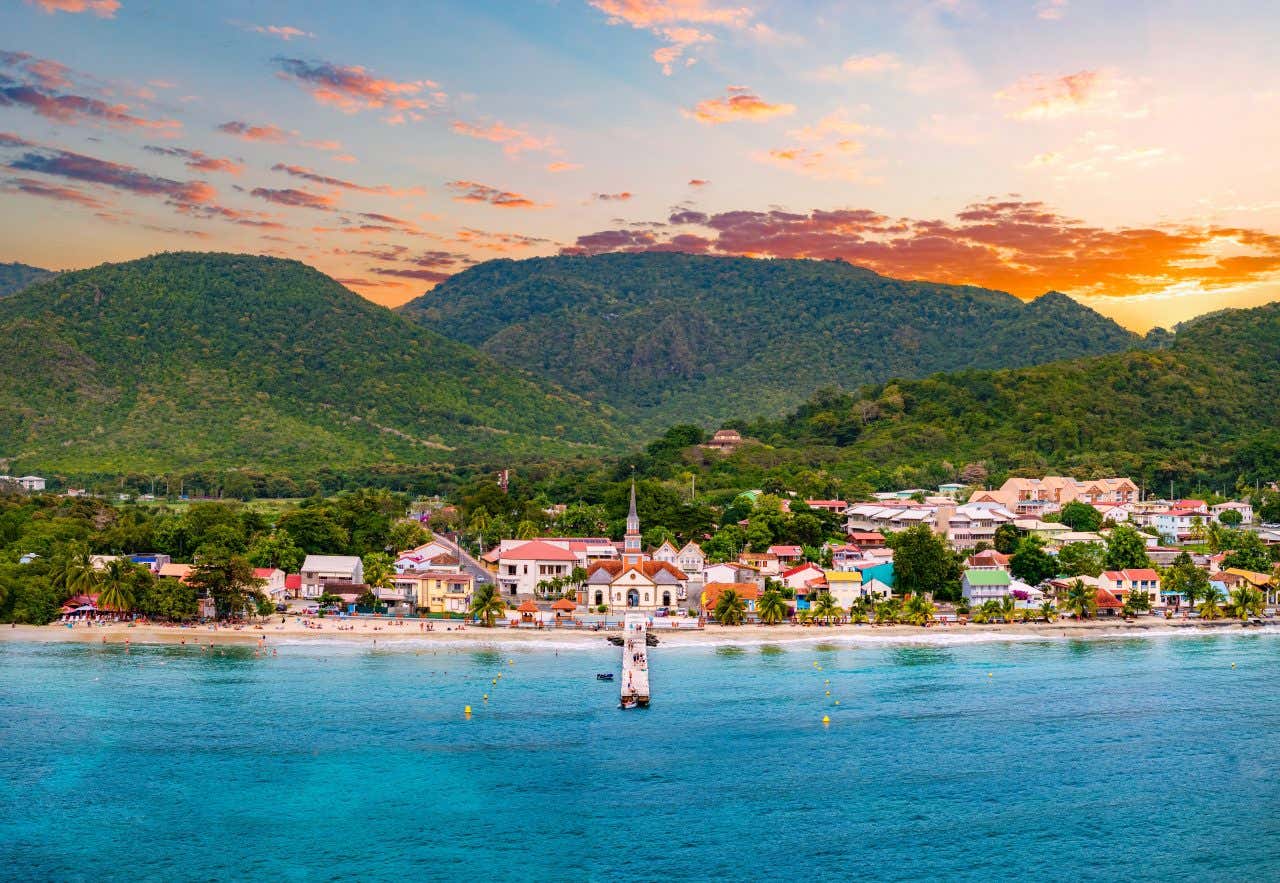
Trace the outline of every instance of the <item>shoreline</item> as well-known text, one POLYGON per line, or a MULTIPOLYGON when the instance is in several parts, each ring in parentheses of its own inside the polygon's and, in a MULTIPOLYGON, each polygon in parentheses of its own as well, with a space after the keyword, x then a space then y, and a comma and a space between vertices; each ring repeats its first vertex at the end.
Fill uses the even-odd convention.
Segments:
MULTIPOLYGON (((338 630, 336 620, 316 628, 294 621, 242 627, 183 627, 152 624, 130 626, 123 623, 68 628, 63 624, 0 626, 0 642, 155 645, 294 646, 319 643, 388 648, 397 645, 506 646, 531 648, 603 648, 610 633, 585 630, 485 628, 477 626, 422 632, 408 624, 398 627, 385 620, 356 623, 353 630, 338 630)), ((1280 624, 1243 628, 1237 620, 1168 620, 1152 618, 1148 621, 1059 620, 1053 623, 979 624, 920 627, 905 625, 880 626, 843 624, 838 626, 760 625, 728 626, 709 625, 700 630, 655 631, 663 648, 842 642, 857 644, 952 644, 986 642, 1124 638, 1233 633, 1280 634, 1280 624)))

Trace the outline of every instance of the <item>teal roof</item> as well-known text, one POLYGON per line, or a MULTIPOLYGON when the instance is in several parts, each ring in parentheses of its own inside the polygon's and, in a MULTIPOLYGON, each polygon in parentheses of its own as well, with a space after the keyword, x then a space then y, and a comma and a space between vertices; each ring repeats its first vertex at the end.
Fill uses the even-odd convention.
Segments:
POLYGON ((964 576, 970 586, 1008 586, 1011 581, 1010 575, 1002 570, 982 570, 977 569, 965 571, 964 576))

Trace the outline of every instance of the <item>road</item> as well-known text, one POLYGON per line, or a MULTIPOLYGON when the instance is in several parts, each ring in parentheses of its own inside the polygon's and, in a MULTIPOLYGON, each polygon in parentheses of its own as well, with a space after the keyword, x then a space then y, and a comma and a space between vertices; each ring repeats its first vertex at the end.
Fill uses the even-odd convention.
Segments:
POLYGON ((433 533, 433 538, 442 545, 450 549, 452 554, 457 556, 464 572, 471 574, 475 579, 477 585, 484 583, 493 583, 494 581, 491 573, 487 570, 474 558, 457 544, 442 536, 433 533))

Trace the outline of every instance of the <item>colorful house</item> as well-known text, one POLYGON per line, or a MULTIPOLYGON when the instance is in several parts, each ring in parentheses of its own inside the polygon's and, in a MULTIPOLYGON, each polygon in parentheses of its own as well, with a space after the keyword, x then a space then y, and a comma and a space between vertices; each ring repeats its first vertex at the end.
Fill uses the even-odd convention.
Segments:
POLYGON ((961 582, 963 597, 976 607, 990 600, 999 600, 1010 594, 1011 576, 1007 571, 996 569, 972 569, 964 571, 961 582))

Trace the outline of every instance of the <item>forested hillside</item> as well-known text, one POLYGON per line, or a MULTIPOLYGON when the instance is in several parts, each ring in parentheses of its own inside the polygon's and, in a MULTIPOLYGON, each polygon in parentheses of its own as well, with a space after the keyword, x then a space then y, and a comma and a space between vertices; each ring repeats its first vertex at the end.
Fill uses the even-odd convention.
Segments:
POLYGON ((401 308, 403 313, 450 337, 481 348, 504 363, 547 375, 568 389, 631 414, 650 429, 686 419, 709 425, 727 419, 782 414, 824 384, 849 388, 894 377, 918 377, 942 370, 1020 366, 1127 349, 1139 343, 1137 336, 1063 295, 1051 293, 1027 304, 1007 294, 974 287, 896 280, 838 261, 765 260, 653 253, 492 261, 470 268, 401 308))
POLYGON ((0 297, 12 294, 41 279, 53 275, 51 271, 20 263, 15 262, 11 263, 0 263, 0 297))
POLYGON ((448 340, 352 293, 328 277, 298 262, 233 254, 176 253, 55 276, 0 301, 0 452, 13 469, 100 473, 211 467, 284 467, 298 470, 393 463, 466 462, 481 456, 562 455, 610 444, 613 430, 601 410, 521 372, 505 369, 466 345, 448 340))

